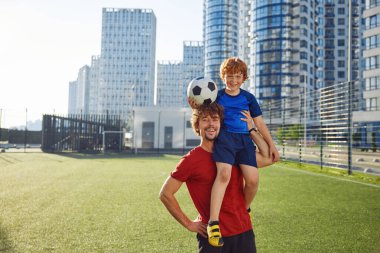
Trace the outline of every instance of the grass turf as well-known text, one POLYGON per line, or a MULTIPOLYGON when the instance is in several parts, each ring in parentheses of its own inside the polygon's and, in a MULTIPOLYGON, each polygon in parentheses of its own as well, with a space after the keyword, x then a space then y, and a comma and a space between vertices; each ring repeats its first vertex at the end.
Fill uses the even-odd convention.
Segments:
MULTIPOLYGON (((132 157, 93 155, 79 155, 67 156, 39 153, 1 153, 0 158, 0 252, 196 252, 195 234, 189 232, 181 226, 172 218, 158 199, 158 193, 163 182, 179 160, 179 156, 132 157)), ((360 184, 360 178, 353 181, 348 177, 341 181, 341 176, 334 176, 302 170, 292 163, 279 163, 268 168, 260 170, 260 188, 253 206, 253 222, 255 229, 257 247, 259 252, 377 252, 380 247, 380 189, 378 185, 360 184)), ((195 218, 196 212, 184 186, 177 195, 184 211, 191 217, 195 218)))

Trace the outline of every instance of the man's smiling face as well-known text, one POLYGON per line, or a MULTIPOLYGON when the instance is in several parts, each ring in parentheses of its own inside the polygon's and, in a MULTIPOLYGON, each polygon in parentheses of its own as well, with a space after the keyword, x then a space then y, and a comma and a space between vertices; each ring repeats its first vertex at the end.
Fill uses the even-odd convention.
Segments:
POLYGON ((211 141, 212 141, 218 136, 220 128, 220 120, 219 116, 216 114, 214 115, 205 115, 200 118, 199 123, 199 128, 200 136, 206 140, 211 141))

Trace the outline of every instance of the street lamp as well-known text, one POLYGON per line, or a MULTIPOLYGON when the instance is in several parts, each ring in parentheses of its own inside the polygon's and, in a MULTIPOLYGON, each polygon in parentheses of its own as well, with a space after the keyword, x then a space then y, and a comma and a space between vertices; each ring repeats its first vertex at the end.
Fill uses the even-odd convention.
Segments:
POLYGON ((258 63, 257 50, 258 52, 257 47, 258 35, 256 34, 254 34, 252 38, 252 42, 253 41, 255 45, 254 49, 255 55, 254 53, 255 58, 254 69, 254 84, 253 84, 255 88, 254 92, 252 92, 250 93, 256 94, 257 82, 257 61, 258 63))
POLYGON ((307 131, 307 94, 307 75, 305 71, 303 74, 304 78, 303 82, 304 94, 304 155, 306 151, 307 131))
POLYGON ((25 110, 25 124, 24 139, 24 152, 26 152, 27 138, 27 117, 28 111, 26 107, 25 110))
POLYGON ((2 120, 2 108, 0 108, 0 144, 2 140, 2 130, 1 126, 2 120))

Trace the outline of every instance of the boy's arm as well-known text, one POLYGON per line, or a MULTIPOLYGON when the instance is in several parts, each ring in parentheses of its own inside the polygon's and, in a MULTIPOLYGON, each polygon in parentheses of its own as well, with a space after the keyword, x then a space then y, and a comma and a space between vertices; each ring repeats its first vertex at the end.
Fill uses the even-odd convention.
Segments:
POLYGON ((182 185, 182 182, 169 176, 166 180, 162 187, 160 192, 159 197, 169 212, 179 223, 192 232, 196 232, 200 234, 205 237, 207 237, 206 224, 204 224, 200 221, 193 221, 189 219, 181 209, 177 200, 174 194, 179 190, 182 185))
POLYGON ((260 116, 253 118, 253 120, 255 125, 258 129, 265 141, 268 143, 270 155, 271 155, 273 162, 277 162, 279 159, 279 155, 278 151, 275 146, 273 140, 267 127, 262 116, 260 116))

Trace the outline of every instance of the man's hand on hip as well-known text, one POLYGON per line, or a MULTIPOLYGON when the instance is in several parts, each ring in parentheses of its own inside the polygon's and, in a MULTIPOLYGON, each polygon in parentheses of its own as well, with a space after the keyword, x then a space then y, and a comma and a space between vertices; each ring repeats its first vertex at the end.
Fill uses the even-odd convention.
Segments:
POLYGON ((207 238, 207 232, 206 230, 207 224, 205 224, 198 220, 195 220, 190 223, 189 224, 186 228, 190 231, 198 233, 204 237, 207 238))

